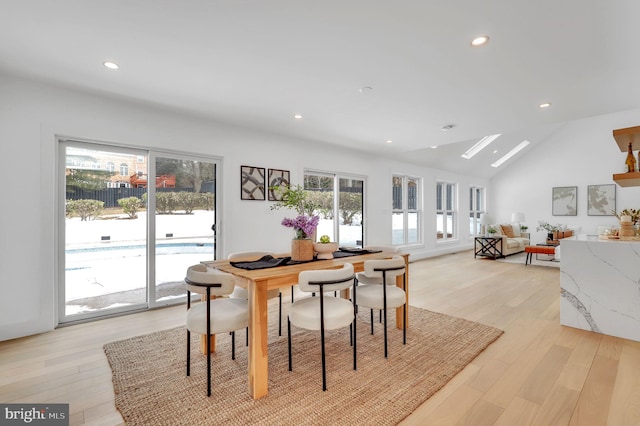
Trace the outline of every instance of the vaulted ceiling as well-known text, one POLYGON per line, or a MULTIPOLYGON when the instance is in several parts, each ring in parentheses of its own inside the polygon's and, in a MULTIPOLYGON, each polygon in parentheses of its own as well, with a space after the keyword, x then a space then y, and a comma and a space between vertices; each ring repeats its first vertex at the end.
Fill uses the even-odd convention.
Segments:
POLYGON ((471 174, 490 177, 509 164, 496 168, 489 165, 526 138, 534 148, 567 121, 640 107, 640 57, 638 53, 640 4, 637 0, 490 0, 484 1, 292 0, 55 0, 3 0, 0 15, 0 72, 28 77, 108 96, 143 102, 266 132, 342 145, 443 169, 468 169, 471 174), (459 156, 484 136, 499 133, 503 135, 471 161, 459 156), (472 38, 488 34, 490 42, 480 47, 471 47, 472 38), (103 61, 117 62, 119 70, 105 69, 103 61), (538 108, 544 101, 552 104, 547 108, 538 108), (442 126, 455 125, 445 132, 442 126))

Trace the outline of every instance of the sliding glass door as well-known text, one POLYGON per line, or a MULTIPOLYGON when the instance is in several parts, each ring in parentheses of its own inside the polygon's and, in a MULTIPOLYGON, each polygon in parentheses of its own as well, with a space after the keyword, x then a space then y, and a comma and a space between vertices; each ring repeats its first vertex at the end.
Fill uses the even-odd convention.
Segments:
POLYGON ((155 253, 156 263, 154 280, 155 284, 155 301, 159 304, 167 304, 172 300, 186 294, 184 278, 187 267, 205 260, 213 260, 215 244, 213 228, 215 223, 215 198, 216 164, 211 162, 188 159, 183 156, 171 157, 164 155, 155 157, 155 253))
POLYGON ((345 175, 330 174, 307 171, 304 176, 304 189, 310 192, 312 201, 320 207, 320 221, 317 231, 318 236, 328 235, 332 241, 337 241, 340 246, 362 247, 364 232, 363 228, 364 182, 362 178, 345 175))
POLYGON ((58 276, 60 323, 181 302, 185 294, 183 278, 188 265, 215 258, 215 196, 217 164, 214 160, 128 148, 72 141, 61 141, 61 200, 59 246, 60 272, 58 276))

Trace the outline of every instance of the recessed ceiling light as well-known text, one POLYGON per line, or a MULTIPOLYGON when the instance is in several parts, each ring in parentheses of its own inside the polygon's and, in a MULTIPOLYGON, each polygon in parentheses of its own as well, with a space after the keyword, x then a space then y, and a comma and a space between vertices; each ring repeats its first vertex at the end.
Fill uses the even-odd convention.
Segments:
POLYGON ((386 143, 389 144, 393 143, 393 141, 391 140, 387 140, 386 143))
POLYGON ((114 70, 119 69, 119 65, 114 62, 109 61, 105 61, 104 63, 103 61, 103 66, 105 66, 107 68, 114 70))
POLYGON ((498 167, 513 156, 530 144, 530 142, 526 140, 524 140, 510 151, 491 165, 491 166, 496 168, 498 167))
POLYGON ((481 46, 489 42, 489 36, 485 35, 482 35, 475 38, 471 41, 471 45, 475 47, 481 46))
POLYGON ((359 90, 360 93, 368 93, 372 91, 373 89, 372 87, 368 86, 363 86, 365 87, 361 87, 359 90))
POLYGON ((433 145, 435 146, 430 146, 431 149, 437 149, 438 147, 438 145, 433 145))
POLYGON ((475 144, 463 154, 461 156, 466 159, 470 159, 487 146, 502 135, 500 134, 496 134, 492 135, 486 136, 479 141, 475 144))
POLYGON ((539 104, 539 108, 543 109, 546 108, 550 107, 552 103, 546 102, 544 103, 539 104))
POLYGON ((455 126, 455 124, 448 124, 441 127, 442 132, 443 131, 447 131, 453 129, 455 126))
POLYGON ((294 119, 302 119, 302 115, 300 114, 296 114, 292 117, 294 117, 294 119))
POLYGON ((499 151, 497 150, 495 150, 494 149, 493 154, 495 154, 499 151))

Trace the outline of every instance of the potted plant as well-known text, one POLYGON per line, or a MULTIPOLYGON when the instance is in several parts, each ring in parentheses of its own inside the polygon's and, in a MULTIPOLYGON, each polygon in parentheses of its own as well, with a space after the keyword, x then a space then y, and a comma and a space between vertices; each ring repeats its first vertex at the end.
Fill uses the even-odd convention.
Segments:
POLYGON ((491 238, 492 237, 497 233, 497 228, 493 225, 489 225, 487 228, 487 232, 491 238))
POLYGON ((333 259, 333 254, 338 248, 338 242, 331 242, 329 235, 322 235, 319 240, 319 241, 313 244, 314 250, 318 253, 317 258, 320 259, 333 259))
POLYGON ((527 232, 528 228, 528 226, 524 225, 520 225, 520 229, 521 233, 523 233, 527 232))
POLYGON ((278 187, 272 188, 281 195, 280 200, 271 206, 271 210, 277 210, 281 208, 285 208, 294 210, 299 214, 294 218, 286 218, 282 220, 281 224, 286 227, 290 227, 294 229, 295 235, 292 241, 291 258, 293 260, 303 261, 312 260, 314 255, 312 236, 315 232, 319 222, 319 216, 314 214, 316 207, 309 199, 308 193, 300 184, 292 187, 278 187))
POLYGON ((554 225, 552 225, 545 221, 539 221, 538 225, 536 229, 537 231, 546 230, 547 232, 547 240, 549 241, 553 241, 554 237, 553 233, 559 229, 559 227, 554 225))
POLYGON ((620 222, 626 222, 630 221, 633 225, 637 224, 640 219, 640 209, 623 209, 620 213, 616 213, 613 209, 612 212, 620 222), (625 218, 623 221, 623 217, 625 218))

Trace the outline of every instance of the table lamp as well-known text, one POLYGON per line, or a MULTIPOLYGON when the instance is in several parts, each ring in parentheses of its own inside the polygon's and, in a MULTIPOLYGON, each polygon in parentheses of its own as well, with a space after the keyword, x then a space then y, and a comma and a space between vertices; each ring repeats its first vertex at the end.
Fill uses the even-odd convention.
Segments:
POLYGON ((518 227, 518 231, 520 229, 521 223, 525 221, 525 217, 524 213, 520 212, 513 212, 511 216, 511 222, 516 224, 516 226, 518 227))
POLYGON ((481 226, 481 233, 485 236, 487 236, 486 229, 486 224, 487 226, 490 222, 490 219, 487 213, 481 213, 480 216, 479 222, 481 226))

